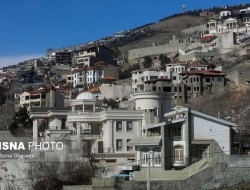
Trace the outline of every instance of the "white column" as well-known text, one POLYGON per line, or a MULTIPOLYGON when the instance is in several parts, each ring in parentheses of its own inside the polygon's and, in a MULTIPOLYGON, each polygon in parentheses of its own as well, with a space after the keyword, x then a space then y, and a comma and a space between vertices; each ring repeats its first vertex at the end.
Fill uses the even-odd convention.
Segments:
POLYGON ((85 105, 84 104, 82 105, 83 111, 84 113, 85 110, 85 105))
POLYGON ((38 140, 38 119, 34 119, 33 122, 33 142, 37 142, 38 140))
POLYGON ((93 112, 95 112, 95 102, 93 105, 93 112))
POLYGON ((81 123, 79 122, 77 122, 77 145, 79 149, 80 147, 80 142, 81 138, 80 140, 81 130, 81 123))
POLYGON ((72 112, 76 111, 75 110, 75 105, 72 105, 72 112))
POLYGON ((113 140, 114 142, 113 135, 113 124, 112 126, 113 121, 112 120, 108 120, 106 123, 106 132, 104 129, 104 133, 108 133, 105 135, 107 139, 107 148, 109 148, 109 152, 112 151, 113 147, 114 149, 113 144, 113 140))

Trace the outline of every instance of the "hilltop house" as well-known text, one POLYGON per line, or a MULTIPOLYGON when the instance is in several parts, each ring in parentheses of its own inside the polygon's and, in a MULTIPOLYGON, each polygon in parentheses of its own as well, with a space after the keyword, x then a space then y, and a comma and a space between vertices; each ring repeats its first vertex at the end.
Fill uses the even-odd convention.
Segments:
POLYGON ((173 98, 177 101, 185 102, 192 98, 196 97, 205 93, 213 93, 219 90, 222 90, 225 84, 224 80, 225 76, 221 71, 211 70, 210 65, 202 64, 192 62, 181 63, 172 63, 166 64, 166 71, 160 71, 156 69, 151 69, 137 70, 132 72, 132 93, 141 92, 165 92, 172 93, 173 98))
POLYGON ((45 87, 41 87, 36 91, 24 91, 19 97, 19 106, 24 107, 24 106, 29 107, 64 107, 64 96, 62 92, 56 89, 52 89, 45 87))
POLYGON ((98 83, 101 78, 109 77, 116 78, 117 78, 118 67, 114 66, 115 65, 107 64, 108 63, 99 66, 79 68, 72 71, 72 77, 73 87, 75 88, 80 86, 80 87, 92 85, 98 83))
POLYGON ((85 66, 83 67, 91 67, 95 65, 93 64, 99 61, 104 61, 112 64, 116 64, 115 63, 113 59, 113 50, 110 49, 104 46, 93 46, 89 47, 86 47, 82 48, 79 50, 74 51, 72 60, 73 64, 85 66))

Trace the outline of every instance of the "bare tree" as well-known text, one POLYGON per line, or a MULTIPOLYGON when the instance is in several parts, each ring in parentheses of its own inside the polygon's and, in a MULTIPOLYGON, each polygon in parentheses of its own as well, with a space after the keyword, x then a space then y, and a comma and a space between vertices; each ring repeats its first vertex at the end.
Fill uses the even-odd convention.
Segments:
POLYGON ((82 162, 32 162, 34 163, 30 163, 30 165, 29 169, 25 170, 24 173, 25 173, 27 177, 27 178, 22 182, 33 190, 61 190, 64 184, 65 185, 77 185, 90 184, 91 176, 89 175, 89 171, 92 171, 82 162))

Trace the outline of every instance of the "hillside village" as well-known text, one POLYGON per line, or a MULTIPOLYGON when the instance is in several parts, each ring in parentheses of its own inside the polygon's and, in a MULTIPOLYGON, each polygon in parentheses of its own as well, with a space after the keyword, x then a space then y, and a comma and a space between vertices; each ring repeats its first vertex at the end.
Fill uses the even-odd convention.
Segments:
POLYGON ((116 189, 144 189, 150 185, 152 189, 209 189, 224 188, 228 185, 233 186, 250 181, 249 170, 240 171, 231 169, 250 165, 250 140, 249 99, 250 43, 250 4, 238 9, 226 7, 218 11, 206 10, 196 11, 194 15, 185 14, 163 19, 161 22, 146 25, 135 29, 117 32, 111 37, 84 44, 56 49, 48 49, 42 58, 27 60, 18 64, 0 69, 0 114, 2 123, 0 131, 0 141, 24 138, 29 138, 35 143, 63 142, 64 150, 38 150, 32 149, 30 153, 33 157, 19 160, 8 158, 1 164, 0 177, 0 189, 10 189, 15 187, 45 189, 50 185, 50 189, 61 188, 66 189, 99 189, 103 188, 116 189), (172 28, 165 30, 163 26, 173 26, 177 19, 187 20, 194 19, 198 22, 187 22, 186 26, 175 25, 178 31, 174 33, 172 28), (68 163, 81 164, 78 168, 68 167, 68 163), (47 179, 43 177, 52 174, 54 178, 47 179), (43 174, 38 179, 35 171, 43 174), (232 180, 234 174, 239 177, 232 180), (27 178, 35 179, 28 182, 27 178), (21 168, 27 172, 20 172, 21 168))

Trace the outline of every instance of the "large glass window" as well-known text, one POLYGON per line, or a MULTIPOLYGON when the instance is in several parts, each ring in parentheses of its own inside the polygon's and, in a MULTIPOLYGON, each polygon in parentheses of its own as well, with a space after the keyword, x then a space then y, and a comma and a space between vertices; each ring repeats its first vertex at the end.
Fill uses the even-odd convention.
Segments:
POLYGON ((117 120, 116 125, 116 131, 121 132, 122 130, 122 122, 118 122, 117 120))
POLYGON ((116 151, 122 151, 122 139, 117 139, 116 142, 116 151))

